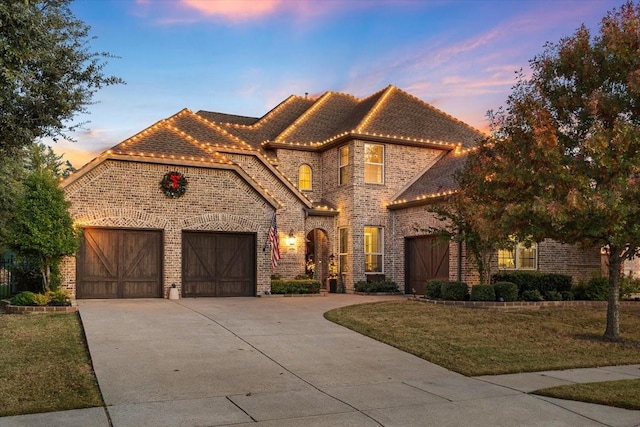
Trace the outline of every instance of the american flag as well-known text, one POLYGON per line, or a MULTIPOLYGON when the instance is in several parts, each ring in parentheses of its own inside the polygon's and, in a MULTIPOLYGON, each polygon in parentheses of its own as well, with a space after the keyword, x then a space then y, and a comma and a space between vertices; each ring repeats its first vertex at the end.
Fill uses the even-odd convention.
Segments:
POLYGON ((274 214, 272 219, 271 224, 268 235, 268 240, 270 244, 271 248, 271 261, 272 269, 275 269, 280 259, 279 238, 278 234, 276 218, 276 214, 274 214))

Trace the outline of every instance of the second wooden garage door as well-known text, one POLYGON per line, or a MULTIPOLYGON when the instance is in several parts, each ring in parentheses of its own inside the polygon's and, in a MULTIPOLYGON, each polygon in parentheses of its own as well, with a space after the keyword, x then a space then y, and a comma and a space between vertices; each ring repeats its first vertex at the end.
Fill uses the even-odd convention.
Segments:
POLYGON ((189 232, 185 231, 182 235, 183 269, 183 297, 206 296, 221 297, 234 296, 255 296, 256 284, 256 239, 255 234, 207 232, 189 232))

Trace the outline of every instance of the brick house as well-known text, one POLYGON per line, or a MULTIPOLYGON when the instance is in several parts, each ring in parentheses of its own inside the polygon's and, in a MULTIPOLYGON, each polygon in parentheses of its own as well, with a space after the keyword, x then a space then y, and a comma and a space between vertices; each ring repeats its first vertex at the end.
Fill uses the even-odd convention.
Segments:
MULTIPOLYGON (((466 124, 391 85, 363 100, 344 93, 328 92, 317 98, 291 96, 260 118, 185 109, 149 127, 101 154, 62 183, 76 224, 84 230, 79 255, 66 259, 63 266, 64 286, 80 298, 164 297, 174 283, 183 296, 251 296, 270 290, 270 277, 274 272, 284 278, 304 274, 313 263, 315 277, 326 280, 332 258, 348 293, 356 281, 384 277, 394 281, 407 292, 419 291, 428 277, 477 282, 463 248, 453 243, 441 243, 419 231, 436 221, 425 207, 453 191, 452 171, 463 164, 465 149, 472 147, 483 134, 466 124), (167 197, 158 184, 168 172, 180 172, 188 181, 186 192, 179 197, 167 197), (281 258, 276 269, 272 271, 267 235, 275 213, 280 239, 281 258)), ((600 255, 545 240, 534 247, 500 252, 500 268, 564 272, 580 278, 600 269, 600 255)))

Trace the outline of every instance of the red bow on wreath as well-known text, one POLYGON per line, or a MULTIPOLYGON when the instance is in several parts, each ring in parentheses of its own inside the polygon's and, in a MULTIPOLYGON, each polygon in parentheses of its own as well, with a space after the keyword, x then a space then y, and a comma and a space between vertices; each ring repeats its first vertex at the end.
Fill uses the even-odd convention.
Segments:
POLYGON ((171 175, 170 176, 171 184, 171 188, 173 189, 177 189, 179 185, 179 181, 181 180, 181 176, 177 174, 173 174, 171 175))

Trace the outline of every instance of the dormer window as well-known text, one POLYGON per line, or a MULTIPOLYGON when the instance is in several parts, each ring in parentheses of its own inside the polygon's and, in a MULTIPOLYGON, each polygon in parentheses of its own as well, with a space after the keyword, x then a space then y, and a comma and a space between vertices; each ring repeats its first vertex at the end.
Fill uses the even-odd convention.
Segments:
POLYGON ((312 170, 310 166, 306 164, 304 164, 299 167, 298 176, 298 186, 299 190, 308 191, 312 190, 312 170))
POLYGON ((384 146, 379 144, 372 144, 364 143, 364 179, 365 183, 384 184, 384 146))

